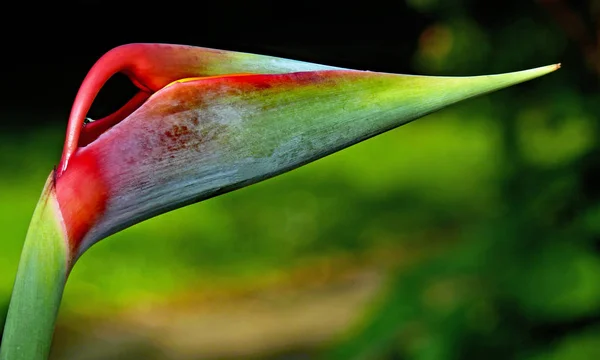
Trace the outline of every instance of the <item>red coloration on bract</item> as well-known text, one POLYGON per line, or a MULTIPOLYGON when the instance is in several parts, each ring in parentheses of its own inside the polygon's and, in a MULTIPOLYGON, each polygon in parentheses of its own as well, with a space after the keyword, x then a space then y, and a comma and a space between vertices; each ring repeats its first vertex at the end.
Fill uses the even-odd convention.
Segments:
MULTIPOLYGON (((221 56, 218 50, 204 49, 200 50, 190 46, 161 44, 128 44, 113 49, 100 58, 88 73, 79 90, 71 111, 62 157, 56 172, 56 191, 69 239, 71 250, 76 251, 81 241, 104 211, 106 207, 108 189, 98 168, 96 155, 90 150, 83 149, 112 127, 129 116, 141 106, 156 92, 174 81, 199 81, 197 89, 189 89, 185 97, 178 93, 177 106, 163 107, 159 106, 154 109, 164 116, 172 112, 177 112, 192 108, 200 108, 203 97, 196 93, 217 82, 223 83, 221 95, 236 94, 240 92, 284 91, 286 86, 335 84, 336 79, 327 72, 308 72, 279 75, 268 75, 243 73, 202 77, 207 75, 200 57, 209 53, 215 56, 221 56), (110 77, 119 72, 127 75, 140 90, 132 99, 116 112, 104 118, 85 125, 84 119, 100 89, 110 77), (200 76, 198 80, 188 79, 200 76)), ((192 132, 183 124, 164 133, 164 141, 168 143, 167 149, 171 151, 181 150, 189 145, 192 132)))
POLYGON ((71 254, 75 254, 81 241, 105 210, 108 196, 108 188, 98 167, 95 153, 88 151, 74 153, 71 159, 69 167, 58 179, 56 183, 56 194, 67 232, 71 254))
MULTIPOLYGON (((107 188, 99 171, 94 153, 80 149, 91 143, 110 128, 126 118, 142 105, 152 94, 173 81, 202 74, 202 69, 197 67, 199 57, 198 50, 189 46, 161 44, 128 44, 113 49, 100 58, 89 72, 83 82, 76 97, 70 114, 66 138, 60 163, 56 171, 56 191, 64 221, 67 229, 71 250, 76 250, 80 242, 106 208, 107 188), (119 72, 127 75, 140 90, 132 99, 116 112, 100 120, 84 125, 84 119, 100 89, 110 77, 119 72)), ((180 137, 185 134, 186 128, 181 128, 166 136, 180 137)), ((204 49, 203 52, 220 53, 216 50, 204 49)))
POLYGON ((89 144, 98 138, 104 132, 124 119, 131 114, 145 102, 149 98, 151 94, 140 90, 136 95, 117 111, 103 118, 87 124, 83 125, 83 128, 79 138, 78 146, 83 147, 89 144))
POLYGON ((60 163, 56 171, 56 191, 69 239, 71 250, 75 251, 82 239, 105 209, 107 198, 107 188, 99 172, 94 152, 79 150, 95 140, 111 127, 123 120, 138 108, 155 92, 173 81, 197 75, 202 70, 195 68, 198 58, 197 50, 190 46, 159 44, 129 44, 114 48, 97 61, 85 78, 76 97, 69 119, 67 134, 60 163), (110 77, 119 72, 126 74, 141 91, 115 113, 87 125, 83 125, 84 119, 100 89, 110 77))
MULTIPOLYGON (((105 125, 97 125, 101 131, 92 130, 89 134, 82 136, 82 142, 80 142, 84 119, 98 93, 104 84, 116 73, 124 73, 139 88, 143 94, 152 94, 173 81, 189 77, 204 75, 202 68, 198 66, 200 55, 197 49, 191 46, 162 44, 128 44, 114 48, 101 57, 94 65, 85 78, 76 96, 69 118, 66 138, 60 163, 56 171, 59 177, 66 169, 71 158, 78 148, 92 141, 104 131, 136 110, 145 100, 133 99, 114 115, 109 116, 111 121, 99 121, 105 125)), ((218 54, 218 50, 203 49, 202 52, 211 52, 218 54)))
MULTIPOLYGON (((219 96, 225 97, 236 96, 243 96, 243 94, 255 94, 263 92, 283 93, 289 90, 296 90, 305 87, 335 87, 345 82, 350 82, 356 79, 366 79, 373 75, 382 78, 384 74, 352 70, 319 70, 277 74, 236 74, 206 77, 200 77, 183 82, 183 86, 194 84, 194 88, 187 87, 185 91, 180 91, 171 95, 165 95, 164 91, 169 91, 168 87, 163 89, 163 96, 171 96, 177 100, 176 105, 164 110, 169 113, 176 113, 184 109, 197 108, 204 97, 199 94, 208 91, 218 91, 219 96)), ((174 88, 181 84, 171 84, 174 88)), ((388 76, 396 76, 391 74, 388 76)))
POLYGON ((163 140, 161 135, 161 140, 165 145, 166 149, 170 152, 175 152, 187 148, 189 143, 196 137, 195 133, 191 131, 189 127, 185 125, 180 125, 174 124, 172 128, 164 133, 165 137, 169 140, 163 140))

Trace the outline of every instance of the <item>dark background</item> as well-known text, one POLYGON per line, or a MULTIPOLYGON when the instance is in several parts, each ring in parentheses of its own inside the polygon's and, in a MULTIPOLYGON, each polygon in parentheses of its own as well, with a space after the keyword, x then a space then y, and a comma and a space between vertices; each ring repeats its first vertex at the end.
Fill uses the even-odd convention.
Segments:
MULTIPOLYGON (((280 177, 143 223, 99 244, 77 264, 68 285, 56 332, 55 359, 329 358, 334 359, 600 359, 600 147, 597 142, 600 107, 600 1, 542 1, 411 0, 346 2, 178 2, 79 1, 66 5, 11 2, 0 11, 1 56, 0 161, 0 224, 7 237, 0 242, 0 296, 8 301, 24 233, 46 175, 59 158, 68 114, 78 87, 90 67, 105 51, 128 42, 165 42, 258 53, 365 70, 430 75, 475 75, 513 71, 562 62, 561 71, 454 107, 280 177)), ((94 119, 112 112, 134 92, 125 78, 114 77, 101 92, 89 115, 94 119)))
MULTIPOLYGON (((537 2, 500 1, 487 4, 475 1, 423 2, 435 4, 436 12, 416 11, 403 1, 334 2, 324 1, 281 2, 277 1, 219 2, 182 2, 147 4, 124 1, 81 1, 70 4, 37 4, 25 2, 13 2, 3 11, 2 20, 3 48, 2 55, 5 108, 18 111, 22 109, 43 113, 50 111, 66 113, 82 79, 93 64, 103 53, 118 45, 131 42, 159 42, 185 44, 267 54, 354 68, 404 73, 414 72, 411 61, 419 37, 426 28, 438 19, 455 16, 468 17, 491 34, 526 14, 533 21, 546 24, 549 32, 558 26, 537 2)), ((494 61, 496 53, 502 54, 507 51, 498 47, 491 50, 489 61, 472 69, 445 69, 448 75, 474 73, 492 65, 500 71, 513 69, 509 65, 494 61)), ((538 65, 537 59, 523 59, 517 64, 524 67, 538 65)), ((588 6, 583 0, 572 4, 575 10, 586 10, 588 6)), ((4 126, 20 126, 23 122, 10 122, 4 126)), ((541 58, 541 62, 559 60, 541 58)), ((577 59, 577 53, 570 55, 577 59)))

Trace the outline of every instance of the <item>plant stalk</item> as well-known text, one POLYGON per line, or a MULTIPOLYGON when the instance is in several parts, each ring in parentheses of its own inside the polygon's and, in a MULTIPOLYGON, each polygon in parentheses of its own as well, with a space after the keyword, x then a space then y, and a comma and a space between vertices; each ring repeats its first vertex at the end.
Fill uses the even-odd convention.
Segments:
POLYGON ((54 172, 48 179, 33 215, 25 240, 9 307, 0 352, 0 360, 44 360, 48 358, 53 336, 55 322, 60 304, 68 272, 68 249, 66 237, 54 191, 54 172))

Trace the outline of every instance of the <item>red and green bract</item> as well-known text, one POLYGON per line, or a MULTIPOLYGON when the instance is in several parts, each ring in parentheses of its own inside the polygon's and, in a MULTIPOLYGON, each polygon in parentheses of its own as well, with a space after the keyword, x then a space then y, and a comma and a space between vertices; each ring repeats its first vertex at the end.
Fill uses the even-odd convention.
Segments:
POLYGON ((133 224, 166 211, 248 185, 291 169, 398 126, 458 101, 533 78, 554 70, 554 66, 501 75, 457 78, 412 76, 352 70, 265 56, 178 45, 154 44, 129 44, 111 50, 96 63, 83 82, 71 112, 63 155, 56 174, 56 194, 67 233, 72 257, 76 258, 96 241, 133 224), (141 90, 125 105, 109 117, 85 124, 83 120, 96 95, 107 80, 118 71, 126 74, 141 90))
POLYGON ((352 70, 266 56, 178 45, 156 44, 129 44, 111 50, 96 63, 85 78, 75 100, 69 120, 63 153, 58 167, 49 177, 31 222, 24 246, 9 310, 0 355, 0 360, 42 360, 48 357, 55 320, 66 279, 75 262, 84 251, 98 241, 122 229, 159 214, 248 185, 290 170, 462 100, 493 91, 546 74, 557 69, 556 65, 507 74, 470 77, 432 77, 400 75, 352 70), (94 99, 106 81, 117 72, 125 73, 141 89, 128 103, 108 117, 84 125, 84 119, 94 99))

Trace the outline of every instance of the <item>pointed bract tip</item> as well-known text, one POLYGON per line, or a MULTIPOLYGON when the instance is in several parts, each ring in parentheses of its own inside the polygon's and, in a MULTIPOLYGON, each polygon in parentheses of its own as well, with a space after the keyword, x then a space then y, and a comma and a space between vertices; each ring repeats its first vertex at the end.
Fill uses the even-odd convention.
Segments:
POLYGON ((555 64, 549 65, 540 67, 535 69, 530 69, 533 70, 539 70, 545 74, 553 72, 561 68, 561 63, 557 63, 555 64))

